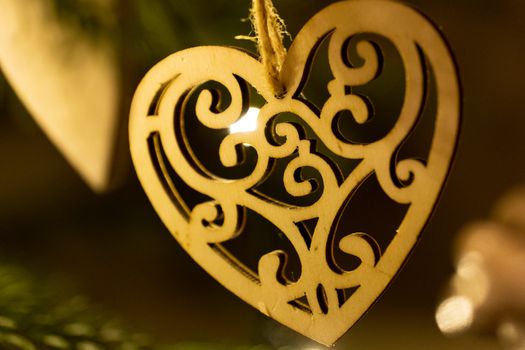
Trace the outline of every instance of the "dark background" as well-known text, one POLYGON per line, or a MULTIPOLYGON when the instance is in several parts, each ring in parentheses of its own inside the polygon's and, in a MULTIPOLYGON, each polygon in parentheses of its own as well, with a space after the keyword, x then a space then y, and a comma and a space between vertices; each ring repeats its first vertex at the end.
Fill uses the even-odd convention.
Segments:
MULTIPOLYGON (((17 100, 12 91, 5 82, 1 84, 0 157, 0 259, 5 262, 19 264, 36 273, 67 281, 105 308, 118 314, 133 326, 169 342, 186 341, 243 344, 271 343, 279 345, 310 343, 264 317, 229 293, 194 263, 178 245, 160 221, 142 190, 131 167, 122 184, 109 193, 100 195, 91 191, 49 141, 17 100)), ((494 202, 502 193, 521 182, 525 173, 523 132, 525 123, 522 113, 525 52, 525 4, 519 1, 409 1, 441 27, 455 55, 463 87, 463 125, 456 159, 440 202, 418 245, 404 269, 374 308, 343 338, 336 348, 371 349, 499 349, 489 337, 447 339, 440 334, 434 323, 434 310, 452 267, 451 250, 455 235, 463 224, 487 216, 494 202)), ((155 17, 148 35, 139 39, 148 45, 137 47, 139 40, 130 35, 122 47, 126 86, 123 101, 127 101, 141 77, 153 63, 170 53, 186 47, 208 44, 252 47, 234 39, 234 35, 250 33, 250 25, 239 20, 247 17, 249 1, 178 0, 169 2, 145 1, 155 17), (159 31, 168 38, 155 43, 159 31), (161 10, 168 2, 171 13, 161 10)), ((276 1, 276 6, 293 37, 306 20, 331 1, 311 0, 276 1)), ((142 11, 138 6, 119 13, 123 33, 132 29, 134 16, 142 11)))

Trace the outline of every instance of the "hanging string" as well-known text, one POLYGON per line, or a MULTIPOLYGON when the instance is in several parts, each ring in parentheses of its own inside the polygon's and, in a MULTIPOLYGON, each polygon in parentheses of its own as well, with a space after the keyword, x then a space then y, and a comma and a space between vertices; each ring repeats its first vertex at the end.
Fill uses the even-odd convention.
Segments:
POLYGON ((285 88, 280 81, 280 72, 286 56, 286 49, 283 43, 284 35, 288 35, 284 22, 279 16, 271 0, 253 0, 250 16, 255 34, 255 38, 243 36, 237 36, 236 39, 246 39, 256 41, 260 59, 266 70, 269 82, 273 89, 276 96, 279 97, 285 94, 285 88))

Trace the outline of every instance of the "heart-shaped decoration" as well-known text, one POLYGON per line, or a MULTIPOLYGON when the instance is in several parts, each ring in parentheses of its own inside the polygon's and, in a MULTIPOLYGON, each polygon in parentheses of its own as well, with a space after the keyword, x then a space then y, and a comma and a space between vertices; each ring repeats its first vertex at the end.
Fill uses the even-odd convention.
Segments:
POLYGON ((158 64, 148 73, 138 88, 131 109, 130 134, 132 156, 140 180, 154 207, 170 231, 189 254, 211 275, 240 298, 281 323, 323 344, 332 344, 362 316, 392 280, 411 251, 431 213, 447 176, 457 141, 460 104, 458 78, 449 50, 439 33, 425 17, 402 4, 381 0, 336 2, 314 16, 300 32, 290 48, 281 73, 281 81, 286 89, 284 96, 275 97, 262 64, 245 51, 224 47, 198 47, 175 53, 158 64), (381 75, 383 64, 381 51, 373 40, 358 39, 361 34, 384 38, 398 53, 404 74, 401 106, 390 127, 380 138, 369 142, 352 142, 346 136, 341 119, 350 111, 354 125, 364 125, 372 118, 371 102, 352 89, 371 83, 381 75), (366 232, 349 232, 341 225, 349 219, 341 217, 363 183, 374 177, 384 194, 392 201, 405 208, 404 215, 381 252, 375 239, 366 232), (230 243, 253 233, 246 225, 253 214, 274 226, 287 240, 293 251, 271 250, 259 256, 255 267, 250 267, 228 249, 230 243), (426 160, 400 159, 398 152, 419 123, 429 92, 434 94, 433 123, 426 160), (330 95, 318 110, 303 94, 310 71, 322 44, 327 44, 331 80, 326 87, 330 95), (260 108, 254 130, 223 135, 215 147, 212 138, 197 147, 195 130, 225 131, 257 103, 260 108), (285 273, 289 253, 300 263, 299 276, 292 278, 285 273), (215 171, 208 163, 213 160, 223 169, 245 168, 241 175, 215 171), (342 266, 337 260, 338 253, 358 259, 352 268, 342 266), (353 46, 362 63, 358 66, 353 64, 350 52, 353 46), (267 189, 280 185, 284 188, 277 196, 269 195, 267 189), (211 158, 202 157, 201 146, 217 153, 211 158), (248 163, 249 154, 256 160, 248 163))
POLYGON ((114 51, 107 43, 89 40, 59 21, 52 12, 52 3, 38 0, 19 1, 11 0, 2 2, 0 17, 2 28, 0 32, 0 67, 9 82, 25 106, 45 133, 92 189, 98 192, 107 191, 114 183, 114 176, 117 170, 117 146, 122 121, 119 115, 119 99, 120 91, 117 64, 114 51))

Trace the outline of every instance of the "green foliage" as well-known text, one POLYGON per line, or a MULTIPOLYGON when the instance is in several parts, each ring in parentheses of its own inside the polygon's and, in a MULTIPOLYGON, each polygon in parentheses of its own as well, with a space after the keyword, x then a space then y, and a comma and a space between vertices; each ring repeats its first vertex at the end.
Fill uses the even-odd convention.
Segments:
POLYGON ((107 349, 138 350, 151 348, 145 336, 128 332, 124 330, 120 323, 94 307, 84 297, 78 296, 64 298, 63 293, 58 291, 56 286, 38 279, 19 268, 0 264, 0 348, 28 350, 37 349, 67 349, 90 350, 107 349))
MULTIPOLYGON (((64 290, 63 286, 37 277, 18 267, 0 263, 0 349, 11 350, 51 350, 55 349, 88 350, 145 350, 149 349, 168 350, 272 350, 273 348, 263 345, 224 345, 200 343, 183 343, 167 346, 154 345, 147 335, 130 332, 123 327, 122 323, 96 307, 83 296, 69 296, 74 294, 64 290)), ((286 350, 296 350, 291 347, 286 350)))

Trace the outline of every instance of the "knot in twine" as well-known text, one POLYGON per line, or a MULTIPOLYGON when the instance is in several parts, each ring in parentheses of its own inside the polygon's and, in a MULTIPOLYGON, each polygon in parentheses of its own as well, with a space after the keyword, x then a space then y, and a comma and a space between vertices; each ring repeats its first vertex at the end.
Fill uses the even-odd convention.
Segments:
POLYGON ((286 49, 283 43, 284 35, 288 35, 284 22, 278 14, 271 0, 253 0, 252 7, 250 11, 250 17, 255 34, 255 38, 243 36, 237 36, 236 39, 248 39, 256 42, 261 61, 267 73, 267 79, 271 86, 276 97, 282 97, 285 93, 285 88, 280 80, 280 72, 286 56, 286 49))

